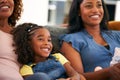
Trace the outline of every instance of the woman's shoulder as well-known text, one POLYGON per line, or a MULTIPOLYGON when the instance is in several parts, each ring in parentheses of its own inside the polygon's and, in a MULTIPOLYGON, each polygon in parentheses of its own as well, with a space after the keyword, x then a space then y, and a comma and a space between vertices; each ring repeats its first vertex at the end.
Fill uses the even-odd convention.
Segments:
POLYGON ((113 30, 109 30, 107 31, 103 31, 103 33, 111 35, 119 35, 120 37, 120 31, 113 30))
POLYGON ((64 34, 60 36, 63 38, 75 38, 78 37, 76 38, 81 37, 83 36, 83 32, 77 32, 75 33, 64 34))
POLYGON ((78 42, 82 41, 86 41, 84 40, 90 37, 87 37, 87 34, 86 34, 82 31, 78 32, 69 34, 65 34, 60 37, 60 41, 64 41, 69 42, 76 43, 76 41, 80 41, 78 42))
POLYGON ((106 31, 104 31, 103 30, 102 35, 106 35, 111 38, 116 39, 120 39, 120 31, 110 30, 106 31))

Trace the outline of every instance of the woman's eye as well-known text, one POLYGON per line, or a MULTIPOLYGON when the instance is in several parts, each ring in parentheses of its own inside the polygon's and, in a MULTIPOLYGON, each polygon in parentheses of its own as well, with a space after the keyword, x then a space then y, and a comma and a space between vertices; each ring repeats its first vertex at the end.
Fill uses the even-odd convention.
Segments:
POLYGON ((102 4, 98 4, 97 6, 98 8, 102 7, 102 4))
POLYGON ((92 8, 92 5, 85 5, 86 8, 92 8))

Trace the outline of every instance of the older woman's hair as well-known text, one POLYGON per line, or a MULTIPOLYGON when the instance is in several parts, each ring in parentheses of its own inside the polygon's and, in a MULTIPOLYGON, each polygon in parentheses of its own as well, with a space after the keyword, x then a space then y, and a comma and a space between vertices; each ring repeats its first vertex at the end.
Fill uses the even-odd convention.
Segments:
POLYGON ((20 19, 23 5, 22 0, 13 0, 14 2, 14 9, 12 15, 8 18, 8 22, 13 28, 15 26, 17 21, 20 19))

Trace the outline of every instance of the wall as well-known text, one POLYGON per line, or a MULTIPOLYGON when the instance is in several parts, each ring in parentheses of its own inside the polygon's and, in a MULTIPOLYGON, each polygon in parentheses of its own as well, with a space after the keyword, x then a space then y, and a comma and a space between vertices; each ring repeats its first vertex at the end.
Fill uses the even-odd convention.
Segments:
POLYGON ((47 21, 48 17, 48 0, 23 0, 23 8, 24 10, 21 17, 20 22, 19 20, 18 25, 20 23, 27 22, 31 22, 36 23, 42 25, 46 25, 48 20, 47 21))
POLYGON ((120 1, 117 1, 116 8, 115 20, 118 21, 120 21, 120 1))

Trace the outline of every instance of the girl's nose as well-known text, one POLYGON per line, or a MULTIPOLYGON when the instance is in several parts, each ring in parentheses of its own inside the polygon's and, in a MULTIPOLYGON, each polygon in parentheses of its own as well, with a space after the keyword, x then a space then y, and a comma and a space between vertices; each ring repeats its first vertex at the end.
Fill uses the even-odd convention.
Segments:
POLYGON ((48 43, 48 40, 45 40, 44 43, 46 45, 48 45, 49 41, 48 43))

